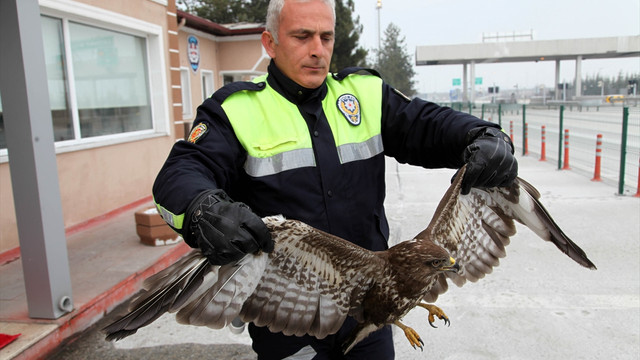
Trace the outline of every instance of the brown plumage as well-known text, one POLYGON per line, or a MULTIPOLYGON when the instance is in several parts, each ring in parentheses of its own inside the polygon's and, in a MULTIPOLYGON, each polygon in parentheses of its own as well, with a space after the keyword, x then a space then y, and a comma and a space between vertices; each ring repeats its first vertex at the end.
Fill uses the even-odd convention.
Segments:
POLYGON ((395 324, 403 329, 412 346, 423 346, 416 332, 401 323, 400 319, 414 307, 421 306, 429 310, 429 323, 437 316, 448 323, 448 319, 439 308, 421 301, 432 302, 448 288, 447 278, 460 287, 468 280, 474 282, 488 274, 505 254, 505 248, 515 231, 514 220, 521 222, 545 240, 553 242, 559 249, 581 265, 595 270, 594 265, 580 248, 561 231, 538 200, 538 191, 520 178, 509 188, 474 189, 467 195, 460 195, 460 182, 464 172, 463 167, 441 201, 429 226, 412 240, 402 242, 385 251, 373 252, 294 220, 287 220, 280 216, 263 218, 275 241, 274 252, 248 255, 235 264, 213 267, 199 251, 195 250, 173 265, 145 281, 144 289, 130 305, 130 312, 104 329, 108 340, 117 340, 135 333, 137 329, 150 323, 165 312, 177 312, 176 318, 179 323, 220 328, 226 326, 236 317, 259 326, 267 326, 271 331, 300 336, 306 334, 321 338, 338 331, 348 314, 360 323, 343 344, 343 351, 347 352, 368 334, 387 324, 395 324))

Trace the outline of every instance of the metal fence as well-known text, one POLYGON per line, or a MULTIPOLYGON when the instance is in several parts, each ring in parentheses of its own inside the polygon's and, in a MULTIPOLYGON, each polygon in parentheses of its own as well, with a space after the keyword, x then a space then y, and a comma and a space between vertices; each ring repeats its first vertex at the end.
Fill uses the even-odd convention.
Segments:
POLYGON ((617 185, 618 194, 637 194, 640 163, 640 107, 636 106, 631 107, 618 105, 580 106, 569 104, 537 105, 507 104, 485 104, 477 106, 461 103, 448 105, 455 109, 469 113, 500 125, 512 138, 519 156, 542 157, 542 127, 545 126, 545 160, 560 169, 568 169, 594 178, 595 172, 597 135, 602 134, 602 141, 600 177, 603 182, 617 185), (568 158, 565 158, 565 130, 568 130, 568 158))

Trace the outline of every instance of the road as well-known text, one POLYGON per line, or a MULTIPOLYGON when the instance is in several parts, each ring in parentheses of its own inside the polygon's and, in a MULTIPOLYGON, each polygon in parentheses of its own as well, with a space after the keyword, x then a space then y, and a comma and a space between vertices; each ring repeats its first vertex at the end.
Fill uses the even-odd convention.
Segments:
MULTIPOLYGON (((559 154, 564 168, 565 151, 565 129, 569 132, 569 167, 592 179, 594 174, 597 134, 602 135, 601 170, 602 180, 613 185, 619 185, 620 176, 623 111, 622 107, 609 105, 587 108, 567 107, 562 114, 563 124, 560 138, 560 110, 556 107, 532 106, 526 106, 525 118, 527 124, 528 148, 530 156, 540 158, 542 143, 542 126, 545 127, 546 146, 545 156, 548 162, 557 166, 559 154)), ((640 107, 630 107, 627 119, 625 157, 625 174, 624 179, 625 191, 634 194, 638 184, 638 161, 640 157, 640 107)), ((505 106, 501 120, 502 126, 508 134, 512 134, 517 153, 522 154, 524 146, 523 137, 523 120, 522 105, 511 104, 505 106)), ((497 123, 499 120, 496 112, 486 113, 485 118, 497 123)))
MULTIPOLYGON (((397 359, 629 359, 637 360, 640 353, 640 220, 640 199, 627 196, 617 196, 615 186, 592 182, 583 176, 570 171, 558 171, 553 164, 542 163, 532 157, 519 158, 521 176, 536 186, 542 194, 541 200, 563 230, 585 250, 599 270, 593 271, 581 267, 562 254, 552 245, 539 240, 532 232, 521 226, 507 249, 507 256, 492 274, 474 284, 468 284, 461 288, 453 286, 436 302, 451 318, 450 328, 439 322, 437 330, 429 327, 424 309, 413 309, 404 320, 420 333, 426 345, 423 352, 411 348, 401 332, 395 332, 397 359)), ((247 333, 235 336, 226 329, 214 330, 176 324, 171 316, 164 316, 135 335, 115 343, 105 342, 99 329, 113 318, 111 314, 65 347, 52 360, 97 359, 255 359, 247 333)), ((391 242, 409 239, 426 226, 453 173, 450 169, 427 171, 389 161, 387 173, 387 211, 392 231, 391 242)))

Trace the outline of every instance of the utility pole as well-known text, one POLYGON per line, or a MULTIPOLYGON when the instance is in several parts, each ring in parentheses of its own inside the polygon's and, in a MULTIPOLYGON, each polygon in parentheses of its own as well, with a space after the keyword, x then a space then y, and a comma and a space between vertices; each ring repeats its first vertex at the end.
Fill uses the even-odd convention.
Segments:
POLYGON ((378 54, 380 54, 381 48, 381 27, 380 14, 382 5, 382 1, 381 0, 377 0, 377 4, 376 6, 378 18, 378 54))

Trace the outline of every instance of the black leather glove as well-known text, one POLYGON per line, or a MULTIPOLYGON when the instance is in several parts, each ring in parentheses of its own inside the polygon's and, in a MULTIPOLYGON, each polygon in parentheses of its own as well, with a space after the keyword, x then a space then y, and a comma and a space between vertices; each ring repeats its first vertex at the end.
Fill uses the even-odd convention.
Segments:
POLYGON ((499 129, 490 127, 473 128, 466 136, 471 141, 463 153, 463 157, 464 161, 467 165, 466 172, 461 185, 461 194, 468 194, 472 187, 489 188, 493 187, 508 186, 513 182, 517 175, 518 169, 517 161, 514 156, 514 147, 509 137, 499 129))
POLYGON ((186 212, 185 241, 192 246, 197 246, 213 265, 223 265, 240 259, 247 254, 254 253, 259 251, 272 252, 274 244, 270 233, 263 221, 245 204, 232 201, 222 189, 204 191, 195 198, 188 207, 186 212))

